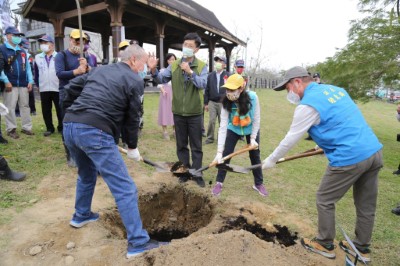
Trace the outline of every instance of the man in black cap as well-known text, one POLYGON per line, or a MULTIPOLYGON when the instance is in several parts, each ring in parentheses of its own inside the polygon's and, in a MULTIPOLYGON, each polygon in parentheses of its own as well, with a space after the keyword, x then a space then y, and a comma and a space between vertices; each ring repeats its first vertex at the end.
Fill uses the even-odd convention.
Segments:
POLYGON ((315 74, 314 72, 313 79, 313 80, 319 84, 321 84, 320 75, 317 71, 315 74))
POLYGON ((21 132, 27 135, 35 135, 32 131, 32 122, 30 114, 29 101, 29 93, 32 89, 33 82, 33 77, 31 67, 28 60, 27 53, 24 49, 18 46, 22 40, 23 33, 20 33, 18 29, 10 25, 5 31, 7 40, 4 44, 0 45, 0 50, 3 55, 4 69, 0 77, 0 81, 5 82, 5 90, 3 94, 4 105, 8 108, 9 112, 5 117, 6 119, 6 127, 7 135, 14 139, 18 139, 19 136, 16 130, 17 126, 17 122, 15 113, 15 109, 17 102, 19 103, 22 127, 21 132))
MULTIPOLYGON (((301 243, 306 249, 331 259, 336 258, 334 245, 335 233, 335 205, 346 193, 353 186, 353 197, 356 213, 355 238, 353 242, 360 253, 364 261, 370 261, 370 245, 374 223, 377 202, 378 188, 378 174, 383 165, 382 158, 382 145, 372 130, 368 125, 359 109, 346 91, 342 88, 331 85, 316 83, 303 67, 293 67, 287 71, 282 82, 275 87, 275 91, 287 90, 287 98, 289 102, 297 105, 289 131, 279 145, 263 162, 263 169, 273 168, 277 161, 285 155, 301 138, 305 132, 309 133, 317 144, 324 152, 329 162, 316 195, 316 204, 318 212, 318 234, 314 239, 302 238, 301 243)), ((347 241, 341 241, 339 245, 345 252, 355 256, 355 252, 347 241)))
POLYGON ((207 85, 205 89, 204 96, 204 107, 206 112, 209 112, 209 121, 207 133, 207 138, 204 144, 209 144, 214 142, 215 123, 217 117, 220 124, 220 118, 222 105, 221 100, 225 95, 225 88, 222 87, 225 83, 228 77, 229 77, 229 73, 225 70, 226 66, 226 58, 222 56, 214 56, 214 67, 215 71, 211 72, 208 76, 207 81, 207 85))

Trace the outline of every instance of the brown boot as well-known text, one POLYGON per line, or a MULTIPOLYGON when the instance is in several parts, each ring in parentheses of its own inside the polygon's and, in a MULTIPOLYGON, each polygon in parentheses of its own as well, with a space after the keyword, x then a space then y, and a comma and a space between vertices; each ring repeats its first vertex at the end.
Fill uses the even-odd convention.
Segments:
POLYGON ((11 130, 12 131, 7 132, 7 135, 14 139, 18 139, 19 137, 18 133, 17 133, 15 128, 11 130))
POLYGON ((14 181, 21 181, 25 179, 26 175, 25 173, 21 173, 12 171, 9 167, 7 162, 4 157, 0 155, 0 179, 4 179, 14 181))

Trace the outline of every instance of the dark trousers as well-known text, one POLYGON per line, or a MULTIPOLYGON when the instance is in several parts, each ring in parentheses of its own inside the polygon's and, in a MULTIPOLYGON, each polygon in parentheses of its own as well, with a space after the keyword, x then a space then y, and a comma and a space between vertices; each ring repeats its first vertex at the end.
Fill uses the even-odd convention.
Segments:
POLYGON ((34 89, 36 87, 32 86, 32 90, 29 93, 29 105, 31 114, 35 112, 36 112, 35 102, 34 89))
POLYGON ((60 107, 59 102, 59 92, 52 91, 49 91, 45 92, 40 92, 41 101, 42 113, 43 117, 46 127, 47 131, 54 132, 55 130, 53 123, 52 116, 52 104, 54 103, 55 108, 58 121, 58 125, 57 128, 59 132, 62 132, 62 116, 60 107))
POLYGON ((176 138, 177 156, 180 161, 187 167, 191 168, 198 169, 202 167, 202 160, 203 156, 202 147, 202 136, 201 125, 202 115, 188 116, 183 116, 174 114, 174 119, 176 138), (192 166, 190 163, 190 159, 188 145, 190 145, 191 154, 192 158, 192 166))
MULTIPOLYGON (((63 106, 63 102, 65 97, 65 91, 64 87, 60 87, 59 90, 59 106, 61 110, 60 109, 61 118, 61 122, 64 118, 65 114, 63 106)), ((64 148, 66 153, 67 161, 69 161, 71 157, 70 152, 65 144, 64 139, 63 131, 61 131, 63 144, 64 144, 64 148)))
MULTIPOLYGON (((227 131, 224 150, 223 153, 223 157, 224 157, 234 152, 235 147, 237 143, 241 136, 228 129, 227 131)), ((260 149, 256 149, 258 150, 253 150, 249 151, 249 155, 250 159, 252 165, 259 164, 261 163, 260 154, 260 149)), ((263 177, 262 170, 260 167, 253 170, 253 174, 254 180, 255 185, 259 185, 263 184, 263 177)), ((227 171, 223 170, 218 170, 217 178, 216 181, 223 183, 225 179, 227 171)), ((250 144, 250 135, 245 135, 247 144, 250 144)), ((256 142, 259 143, 260 134, 259 131, 256 138, 256 142)), ((224 161, 224 163, 229 163, 231 159, 224 161)))

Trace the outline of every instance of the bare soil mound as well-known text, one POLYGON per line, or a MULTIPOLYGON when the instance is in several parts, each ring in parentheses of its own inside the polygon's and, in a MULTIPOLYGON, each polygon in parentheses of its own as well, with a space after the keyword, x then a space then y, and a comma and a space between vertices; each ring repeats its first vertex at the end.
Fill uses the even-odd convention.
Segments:
POLYGON ((93 202, 93 210, 100 212, 100 220, 79 229, 72 228, 68 224, 74 210, 75 174, 71 172, 66 175, 44 178, 39 190, 41 197, 33 206, 26 208, 20 213, 13 214, 13 220, 6 225, 0 227, 0 243, 2 247, 0 254, 0 265, 143 265, 314 265, 344 265, 343 253, 337 251, 337 260, 330 260, 308 252, 299 244, 299 236, 312 232, 312 228, 305 222, 296 220, 296 216, 286 214, 276 208, 257 202, 238 202, 233 199, 221 201, 211 196, 209 190, 199 188, 191 182, 183 185, 178 183, 176 178, 168 174, 157 173, 150 177, 131 173, 139 189, 139 203, 143 224, 153 238, 162 241, 172 241, 169 245, 150 251, 129 260, 125 259, 126 247, 126 235, 112 197, 104 181, 99 177, 93 202), (282 222, 296 223, 301 231, 295 233, 282 222))

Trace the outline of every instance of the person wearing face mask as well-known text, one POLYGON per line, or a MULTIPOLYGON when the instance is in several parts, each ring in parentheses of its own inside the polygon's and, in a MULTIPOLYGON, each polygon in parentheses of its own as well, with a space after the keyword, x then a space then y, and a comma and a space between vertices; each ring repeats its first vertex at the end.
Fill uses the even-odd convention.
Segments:
POLYGON ((14 139, 18 139, 19 136, 16 130, 17 126, 15 111, 16 104, 19 103, 22 126, 21 133, 28 135, 34 135, 32 128, 32 122, 30 114, 29 101, 29 92, 32 90, 33 80, 32 70, 25 50, 18 45, 21 43, 21 36, 25 36, 16 28, 10 25, 5 31, 7 40, 4 44, 0 45, 0 50, 3 55, 4 69, 1 73, 0 79, 5 85, 5 90, 3 94, 4 103, 10 112, 5 116, 6 120, 6 127, 7 135, 14 139))
MULTIPOLYGON (((202 40, 197 33, 189 33, 185 35, 182 49, 183 57, 174 62, 161 72, 157 70, 158 59, 154 56, 149 57, 148 66, 155 80, 159 83, 165 83, 172 82, 173 99, 172 102, 172 111, 174 115, 174 122, 175 126, 177 154, 178 158, 185 166, 196 170, 202 167, 202 159, 203 157, 201 124, 203 113, 203 105, 204 99, 203 90, 205 89, 207 81, 207 64, 199 59, 194 55, 199 51, 202 40), (190 146, 193 164, 190 163, 189 146, 190 146)), ((205 183, 202 174, 192 177, 195 182, 201 187, 205 187, 205 183)), ((181 177, 179 182, 187 182, 187 178, 181 177)))
POLYGON ((76 161, 79 173, 76 188, 75 211, 70 222, 71 226, 78 229, 99 219, 99 214, 92 211, 91 203, 94 194, 98 171, 106 183, 115 199, 117 207, 126 230, 128 243, 126 257, 129 258, 164 244, 151 239, 142 225, 138 204, 138 193, 137 188, 133 180, 129 175, 127 168, 117 146, 120 134, 120 129, 124 126, 127 130, 128 158, 137 161, 141 158, 138 148, 138 134, 140 115, 140 100, 143 93, 143 79, 138 75, 144 68, 149 55, 138 45, 130 45, 121 54, 121 62, 96 68, 87 74, 79 76, 69 82, 65 88, 66 92, 65 107, 67 107, 63 126, 65 142, 76 161))
MULTIPOLYGON (((218 133, 218 139, 217 154, 213 160, 219 163, 229 163, 230 160, 223 161, 222 158, 233 152, 239 139, 243 136, 249 145, 257 147, 260 140, 260 107, 258 98, 255 92, 245 91, 245 82, 242 76, 238 74, 233 74, 228 78, 226 82, 222 87, 226 89, 226 94, 222 101, 221 121, 218 133)), ((264 197, 269 195, 263 184, 263 176, 261 168, 253 169, 254 184, 252 188, 264 197)), ((219 169, 216 179, 216 184, 212 190, 213 196, 219 196, 222 190, 227 171, 219 169)), ((249 155, 252 165, 261 163, 259 148, 249 151, 249 155)))
MULTIPOLYGON (((32 72, 33 77, 35 75, 34 70, 34 58, 30 52, 29 51, 30 47, 30 43, 28 39, 24 38, 23 37, 19 45, 22 48, 26 51, 26 55, 27 61, 29 62, 32 72)), ((36 115, 36 109, 34 91, 34 86, 32 86, 32 90, 29 93, 29 102, 30 114, 32 115, 36 115)), ((15 111, 17 117, 20 117, 19 105, 17 103, 15 111)))
POLYGON ((221 100, 225 97, 225 89, 223 86, 230 74, 225 70, 226 66, 226 58, 222 56, 214 56, 214 65, 215 71, 211 72, 208 76, 207 81, 207 85, 204 94, 204 103, 205 111, 209 113, 209 121, 207 133, 207 138, 204 144, 209 144, 214 142, 214 135, 216 119, 218 118, 218 122, 220 125, 220 118, 222 106, 221 100))
POLYGON ((41 103, 43 119, 46 126, 46 131, 42 134, 46 137, 49 136, 55 132, 55 128, 53 124, 52 113, 52 105, 54 104, 56 112, 58 124, 57 129, 60 133, 62 129, 62 119, 59 101, 59 80, 56 74, 55 65, 55 60, 57 53, 54 49, 54 40, 50 35, 45 35, 38 39, 41 52, 35 56, 35 61, 34 70, 35 82, 38 87, 40 94, 41 103))
MULTIPOLYGON (((66 86, 70 80, 77 76, 79 76, 89 72, 92 66, 93 68, 94 66, 90 57, 86 57, 80 58, 80 31, 77 29, 73 29, 70 34, 69 48, 63 51, 59 52, 55 58, 55 64, 56 74, 59 79, 59 105, 61 109, 61 117, 64 117, 63 107, 64 91, 64 86, 66 86)), ((66 157, 68 166, 72 167, 76 167, 75 161, 71 157, 69 151, 65 145, 66 157)), ((86 36, 83 34, 81 39, 85 40, 86 36)))
POLYGON ((95 67, 97 67, 97 57, 93 54, 88 51, 90 47, 90 42, 91 42, 89 34, 85 33, 84 33, 86 38, 84 40, 84 45, 83 50, 85 54, 85 57, 90 57, 93 65, 95 67))
MULTIPOLYGON (((317 84, 303 67, 293 67, 287 71, 282 82, 273 89, 279 91, 286 89, 288 101, 298 105, 295 110, 292 123, 288 133, 278 146, 263 162, 262 169, 268 169, 274 167, 279 158, 283 157, 302 137, 304 133, 308 132, 319 147, 323 149, 329 162, 316 194, 316 202, 318 214, 318 234, 314 239, 302 238, 301 243, 306 249, 331 259, 336 258, 334 242, 335 236, 335 205, 352 186, 353 188, 353 197, 356 213, 355 238, 353 242, 366 262, 370 261, 370 245, 374 222, 377 201, 378 187, 378 174, 382 166, 382 145, 372 130, 368 125, 359 109, 346 91, 342 88, 327 84, 317 84)), ((338 244, 345 252, 355 256, 355 252, 346 241, 342 241, 338 244)))
POLYGON ((247 86, 247 74, 245 72, 245 63, 243 59, 239 59, 235 61, 234 67, 235 73, 239 74, 240 75, 244 78, 245 82, 245 89, 247 86))

